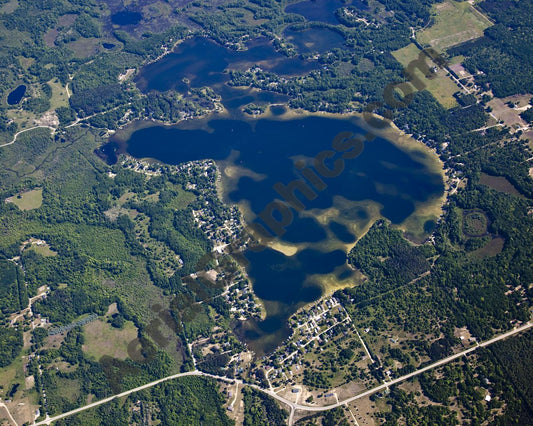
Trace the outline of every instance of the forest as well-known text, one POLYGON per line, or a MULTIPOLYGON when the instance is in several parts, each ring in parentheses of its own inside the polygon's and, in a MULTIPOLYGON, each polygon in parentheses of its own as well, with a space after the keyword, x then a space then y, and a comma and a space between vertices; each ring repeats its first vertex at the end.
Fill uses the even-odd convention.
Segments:
MULTIPOLYGON (((2 217, 0 242, 2 327, 0 334, 0 366, 5 367, 24 353, 38 353, 43 376, 36 376, 35 392, 46 389, 49 414, 67 411, 80 405, 90 394, 100 398, 191 367, 175 322, 154 323, 152 304, 169 302, 162 292, 179 292, 191 301, 205 299, 204 290, 213 291, 213 287, 184 287, 181 278, 212 245, 192 222, 192 209, 204 205, 204 196, 212 201, 212 212, 223 220, 230 216, 230 208, 222 204, 214 192, 208 193, 213 175, 204 176, 202 167, 195 171, 168 172, 150 179, 119 164, 110 168, 93 153, 101 143, 97 131, 75 127, 64 132, 62 139, 51 138, 46 131, 25 135, 9 150, 2 150, 0 160, 7 164, 15 157, 34 166, 26 175, 19 175, 8 167, 4 168, 0 186, 2 199, 39 185, 43 190, 43 201, 40 207, 24 211, 12 203, 0 203, 2 217), (103 317, 111 304, 117 303, 119 312, 111 321, 118 328, 126 321, 133 322, 138 329, 139 349, 131 352, 132 359, 117 359, 106 355, 95 359, 86 354, 84 335, 79 327, 70 330, 59 347, 51 345, 46 330, 39 328, 30 333, 21 319, 18 327, 7 326, 10 314, 27 307, 29 296, 34 296, 44 283, 52 290, 46 299, 33 302, 33 314, 47 318, 54 326, 67 325, 85 315, 95 313, 103 317), (27 242, 30 237, 46 241, 47 252, 34 251, 27 242), (156 338, 161 331, 175 334, 167 348, 156 338), (30 334, 32 346, 22 352, 22 332, 30 334), (195 193, 183 189, 186 183, 195 183, 195 193), (70 367, 58 370, 52 366, 62 362, 70 367), (70 389, 79 389, 66 399, 65 394, 70 389), (133 211, 144 218, 129 218, 133 211), (162 231, 165 226, 175 231, 170 234, 162 231), (177 270, 176 274, 168 274, 169 268, 177 270), (114 171, 113 179, 104 170, 114 171), (17 257, 18 266, 10 258, 17 257), (176 261, 178 251, 182 262, 176 261), (31 172, 36 169, 41 171, 36 175, 31 172)), ((172 306, 176 315, 185 315, 176 299, 172 306)), ((215 308, 229 316, 229 311, 212 298, 215 308)), ((34 357, 28 367, 30 372, 39 368, 34 357)), ((191 317, 188 329, 198 329, 195 317, 191 317)))
MULTIPOLYGON (((300 15, 285 13, 284 2, 269 0, 239 0, 223 6, 197 0, 165 20, 155 17, 130 27, 112 27, 109 7, 95 1, 20 1, 12 13, 0 13, 0 143, 10 142, 15 133, 50 111, 60 122, 54 135, 44 128, 21 134, 14 144, 0 148, 0 368, 9 368, 34 353, 26 368, 36 378, 32 396, 38 399, 45 388, 49 414, 64 412, 83 404, 88 397, 102 398, 169 374, 194 368, 185 340, 208 334, 215 325, 229 328, 230 306, 219 297, 224 283, 187 278, 214 244, 195 224, 193 214, 208 203, 214 223, 219 226, 233 214, 211 190, 214 170, 177 171, 169 167, 149 177, 119 164, 109 166, 94 153, 109 139, 107 133, 139 117, 169 123, 203 115, 218 108, 219 94, 210 88, 192 88, 184 94, 174 91, 142 93, 130 79, 118 80, 129 70, 137 70, 190 35, 205 35, 232 49, 243 49, 248 38, 267 37, 280 53, 314 62, 315 69, 304 75, 281 76, 257 67, 228 71, 228 84, 287 94, 290 108, 341 113, 362 112, 368 104, 379 102, 376 112, 392 119, 397 127, 435 150, 460 184, 450 195, 430 240, 417 245, 388 221, 377 221, 348 254, 348 262, 366 277, 362 285, 336 292, 358 328, 369 328, 374 333, 396 331, 412 335, 405 349, 383 347, 380 354, 401 363, 398 372, 408 372, 421 363, 442 359, 460 344, 453 331, 466 327, 473 337, 481 341, 530 319, 533 239, 533 182, 527 173, 531 151, 521 133, 503 126, 479 131, 490 119, 485 103, 456 93, 457 107, 446 109, 426 90, 415 93, 407 109, 382 106, 385 86, 406 79, 402 66, 390 53, 411 43, 411 27, 418 29, 431 24, 433 0, 371 2, 372 7, 336 12, 339 25, 307 21, 300 15), (104 318, 111 304, 118 305, 112 327, 119 329, 128 321, 137 331, 135 357, 89 356, 84 349, 86 338, 80 328, 72 328, 55 347, 42 327, 31 331, 26 319, 10 324, 11 316, 27 307, 29 299, 45 283, 52 292, 32 306, 33 313, 57 326, 68 325, 92 313, 104 318), (288 29, 325 29, 343 37, 341 45, 322 52, 301 52, 282 35, 288 29), (42 188, 42 205, 24 211, 5 199, 42 188), (504 178, 517 190, 514 196, 480 182, 482 175, 504 178), (7 105, 7 95, 21 83, 29 87, 19 105, 7 105), (48 251, 31 250, 30 238, 44 240, 48 251), (195 24, 186 28, 180 12, 195 24), (58 87, 71 95, 59 98, 58 87), (25 348, 22 337, 32 338, 25 348)), ((464 364, 443 369, 444 381, 429 373, 420 378, 421 391, 436 405, 417 406, 413 395, 395 387, 390 396, 392 411, 382 416, 389 421, 452 423, 458 419, 442 407, 457 397, 464 411, 485 419, 491 418, 479 402, 480 374, 491 375, 494 390, 507 405, 499 424, 515 420, 531 422, 530 367, 515 360, 530 358, 530 333, 526 339, 513 339, 481 352, 474 373, 464 364)), ((496 23, 481 38, 446 50, 446 58, 463 54, 465 68, 475 75, 476 83, 499 97, 533 91, 531 23, 532 1, 484 0, 476 5, 496 23)), ((171 382, 62 421, 69 424, 100 424, 112 415, 121 424, 157 421, 166 424, 230 424, 214 381, 192 377, 171 382)), ((245 424, 282 424, 288 415, 272 400, 256 390, 244 389, 245 424)), ((225 355, 206 355, 198 368, 215 373, 229 372, 225 355)), ((327 388, 327 375, 306 373, 306 385, 327 388)), ((325 424, 341 421, 337 411, 320 418, 325 424)), ((263 112, 264 105, 249 104, 245 113, 263 112)), ((15 383, 8 391, 19 397, 22 392, 15 383)), ((520 115, 531 122, 531 108, 520 115)))
POLYGON ((120 425, 141 424, 145 422, 159 422, 163 424, 181 425, 185 426, 206 424, 221 426, 228 426, 234 424, 228 417, 222 407, 222 398, 217 389, 217 383, 211 379, 192 377, 185 377, 180 379, 164 383, 144 391, 135 393, 128 397, 114 401, 57 422, 58 425, 97 425, 106 424, 112 417, 114 425, 120 425))
POLYGON ((467 56, 464 64, 471 73, 476 75, 476 80, 480 85, 490 87, 495 96, 504 97, 516 94, 533 93, 533 37, 531 33, 531 27, 533 23, 533 5, 532 1, 492 0, 485 0, 478 6, 497 24, 485 30, 485 37, 454 48, 448 51, 449 56, 462 55, 467 56))
POLYGON ((419 386, 420 392, 406 391, 400 386, 393 388, 387 400, 390 411, 379 413, 378 417, 387 422, 421 422, 426 421, 432 424, 458 424, 458 414, 474 418, 481 423, 485 422, 496 425, 517 424, 530 424, 533 418, 531 387, 523 378, 531 376, 530 365, 521 361, 531 355, 533 334, 529 331, 523 335, 499 342, 490 348, 481 350, 475 355, 470 355, 431 372, 425 373, 415 380, 419 386), (421 404, 418 395, 422 393, 429 405, 421 404), (489 402, 484 399, 487 395, 491 397, 489 402))

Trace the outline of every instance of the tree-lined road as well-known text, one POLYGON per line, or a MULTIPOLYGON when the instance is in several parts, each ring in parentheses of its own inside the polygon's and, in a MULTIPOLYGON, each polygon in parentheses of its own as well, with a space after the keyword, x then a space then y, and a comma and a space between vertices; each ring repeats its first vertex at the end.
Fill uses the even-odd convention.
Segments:
POLYGON ((16 133, 15 134, 11 142, 5 143, 0 145, 0 147, 3 147, 11 145, 15 143, 16 141, 18 136, 23 133, 36 129, 41 128, 47 128, 51 130, 52 134, 56 131, 56 128, 54 127, 49 126, 45 125, 40 125, 22 130, 16 133))
POLYGON ((533 326, 533 322, 529 322, 521 326, 513 329, 458 353, 421 368, 413 372, 389 381, 385 384, 380 385, 361 393, 345 399, 334 404, 323 406, 312 406, 297 404, 278 395, 273 391, 264 389, 254 384, 246 383, 237 379, 231 379, 202 372, 197 370, 189 372, 172 375, 104 399, 95 402, 76 409, 53 417, 49 417, 34 425, 48 425, 55 421, 101 405, 111 401, 116 398, 121 398, 142 390, 147 389, 167 381, 187 376, 200 376, 209 377, 227 382, 232 382, 237 383, 243 386, 250 386, 269 395, 279 401, 285 404, 291 408, 291 413, 290 420, 292 420, 294 415, 294 410, 317 412, 333 409, 350 403, 358 399, 366 397, 428 371, 446 364, 471 353, 479 348, 488 346, 519 333, 527 330, 533 326))

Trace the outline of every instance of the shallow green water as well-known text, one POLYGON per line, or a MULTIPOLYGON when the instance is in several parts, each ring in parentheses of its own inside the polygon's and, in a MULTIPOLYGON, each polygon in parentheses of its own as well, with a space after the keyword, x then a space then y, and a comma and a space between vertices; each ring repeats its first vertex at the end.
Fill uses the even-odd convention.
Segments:
POLYGON ((344 243, 352 243, 357 237, 349 226, 353 223, 368 222, 372 215, 364 206, 369 202, 380 207, 380 214, 398 225, 415 211, 417 205, 443 194, 443 184, 441 175, 429 169, 426 155, 420 152, 415 156, 400 149, 389 141, 379 138, 364 144, 364 151, 356 158, 350 160, 350 149, 332 149, 332 142, 340 132, 363 133, 354 120, 310 116, 305 118, 283 120, 274 118, 245 121, 230 119, 199 120, 186 126, 146 128, 133 133, 127 144, 128 153, 138 158, 149 157, 168 163, 177 163, 208 158, 224 162, 233 152, 231 164, 239 170, 249 170, 233 180, 234 187, 227 195, 230 202, 245 204, 249 207, 246 220, 261 225, 282 242, 297 245, 301 249, 291 257, 269 248, 256 252, 247 252, 246 256, 249 260, 248 273, 253 282, 254 292, 267 303, 267 320, 258 324, 246 324, 242 333, 258 352, 269 351, 288 335, 285 326, 286 318, 299 307, 320 297, 323 290, 318 278, 334 274, 339 280, 349 280, 352 273, 346 262, 346 252, 339 247, 344 243), (335 161, 343 166, 337 177, 322 176, 313 164, 323 150, 333 157, 319 162, 329 169, 335 169, 335 161), (272 208, 272 201, 284 199, 275 188, 275 184, 287 200, 302 204, 303 210, 272 208), (299 159, 299 167, 315 173, 322 183, 311 183, 294 164, 299 159), (324 212, 336 207, 337 216, 320 222, 316 212, 324 212), (299 182, 300 188, 294 191, 297 199, 292 199, 291 191, 284 192, 283 188, 290 188, 291 182, 299 182), (360 206, 343 209, 343 205, 360 206), (261 177, 253 180, 250 175, 261 177))

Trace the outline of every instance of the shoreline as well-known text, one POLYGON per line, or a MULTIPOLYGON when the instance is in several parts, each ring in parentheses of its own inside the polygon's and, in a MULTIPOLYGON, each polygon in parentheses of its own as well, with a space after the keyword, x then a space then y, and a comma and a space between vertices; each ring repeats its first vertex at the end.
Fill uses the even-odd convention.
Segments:
MULTIPOLYGON (((373 129, 365 120, 362 113, 345 113, 311 112, 299 109, 291 109, 285 104, 275 104, 284 106, 286 110, 283 114, 277 115, 272 114, 269 107, 265 113, 257 116, 247 116, 238 109, 238 114, 223 107, 209 112, 202 116, 183 119, 176 123, 160 122, 153 120, 136 119, 120 128, 112 139, 124 145, 134 132, 141 129, 158 126, 187 128, 192 126, 197 129, 210 130, 209 122, 214 119, 239 119, 248 123, 253 126, 261 119, 276 121, 284 121, 300 119, 307 117, 325 117, 337 120, 349 120, 364 132, 368 131, 377 137, 382 138, 408 154, 418 153, 423 156, 422 161, 429 170, 440 175, 444 186, 442 195, 433 198, 416 207, 415 212, 403 222, 394 227, 416 236, 422 234, 420 226, 416 229, 412 229, 412 223, 419 225, 428 217, 438 223, 444 212, 443 208, 448 197, 450 187, 444 165, 435 150, 430 148, 422 142, 405 133, 391 122, 385 129, 373 129)), ((228 193, 234 185, 236 179, 243 175, 248 175, 249 170, 241 170, 231 163, 231 155, 226 159, 216 162, 218 173, 216 184, 216 191, 221 201, 227 204, 231 204, 227 198, 228 193)), ((316 302, 330 296, 337 290, 359 284, 365 278, 359 271, 354 270, 357 279, 346 282, 338 282, 331 276, 325 276, 321 278, 319 284, 323 294, 316 302)), ((281 241, 275 240, 267 244, 268 247, 287 256, 294 256, 302 247, 281 241)), ((377 218, 373 218, 358 229, 356 241, 342 245, 347 254, 367 232, 377 218)), ((265 319, 266 309, 264 301, 256 296, 253 290, 253 280, 246 274, 252 288, 252 292, 256 301, 261 308, 261 317, 265 319)), ((253 218, 247 217, 247 205, 235 204, 241 212, 244 227, 253 218)), ((336 241, 332 241, 333 245, 338 245, 336 241)), ((425 234, 430 237, 431 233, 425 234)))
MULTIPOLYGON (((435 149, 431 148, 400 129, 391 122, 385 129, 374 129, 366 123, 361 112, 343 113, 311 112, 300 109, 291 109, 285 104, 274 104, 286 107, 286 112, 280 115, 275 115, 270 112, 270 105, 266 113, 256 116, 249 116, 233 117, 249 123, 252 127, 260 119, 279 121, 285 121, 310 117, 325 117, 337 120, 347 120, 376 136, 384 139, 408 154, 418 153, 423 155, 423 162, 430 171, 440 175, 444 186, 442 195, 431 199, 417 206, 414 213, 397 227, 407 233, 411 232, 423 234, 419 231, 410 229, 409 223, 415 219, 411 216, 432 216, 437 223, 444 213, 444 206, 451 190, 450 179, 444 164, 435 149)), ((222 106, 221 109, 213 110, 202 116, 183 119, 175 123, 141 119, 136 119, 120 127, 110 139, 122 145, 126 143, 133 133, 139 130, 158 126, 187 128, 190 126, 210 132, 209 122, 213 119, 231 119, 235 114, 222 106)), ((249 176, 249 171, 240 169, 231 163, 231 158, 217 161, 220 168, 220 181, 217 187, 217 191, 223 203, 228 203, 227 194, 233 188, 235 179, 245 175, 255 179, 261 179, 261 176, 249 176)), ((276 244, 271 247, 283 253, 291 255, 295 253, 295 249, 289 244, 276 244)), ((237 205, 243 215, 248 212, 246 206, 237 205)), ((373 113, 376 118, 384 118, 373 113)))

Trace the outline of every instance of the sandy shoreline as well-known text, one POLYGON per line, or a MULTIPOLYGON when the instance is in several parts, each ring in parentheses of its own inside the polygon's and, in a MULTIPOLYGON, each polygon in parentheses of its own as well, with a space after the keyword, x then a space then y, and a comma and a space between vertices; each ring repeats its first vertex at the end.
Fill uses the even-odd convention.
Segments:
MULTIPOLYGON (((225 108, 210 112, 204 116, 193 119, 186 119, 176 123, 165 123, 148 120, 135 120, 118 131, 113 139, 120 143, 126 143, 133 133, 138 130, 155 126, 162 126, 186 128, 192 127, 199 128, 209 131, 209 121, 213 119, 235 118, 244 120, 252 125, 262 119, 285 121, 315 116, 341 120, 349 120, 362 129, 362 133, 367 132, 374 136, 384 138, 402 150, 411 153, 423 153, 423 160, 429 170, 441 174, 445 189, 442 195, 416 206, 415 213, 397 227, 402 230, 414 234, 421 234, 420 229, 413 229, 414 226, 420 228, 420 217, 426 217, 430 220, 437 220, 443 215, 443 207, 446 201, 449 190, 449 186, 444 165, 434 150, 399 129, 392 122, 385 129, 375 129, 366 122, 362 113, 353 113, 345 114, 321 112, 312 112, 291 109, 282 104, 275 104, 285 106, 286 112, 280 115, 272 114, 269 107, 265 113, 258 116, 247 116, 243 114, 237 117, 225 108)), ((218 162, 220 174, 217 183, 217 191, 222 201, 227 202, 227 194, 231 191, 239 177, 246 176, 260 180, 261 176, 253 174, 252 170, 242 169, 233 165, 230 158, 218 162)), ((268 244, 271 248, 289 256, 296 254, 302 247, 297 244, 290 244, 278 241, 274 241, 268 244)), ((249 207, 245 205, 239 205, 242 215, 250 220, 255 220, 255 215, 250 215, 249 207)), ((358 229, 358 239, 362 237, 371 226, 370 222, 362 229, 358 229)), ((349 251, 354 244, 345 244, 344 247, 349 251)), ((372 115, 378 119, 382 117, 372 115)))

